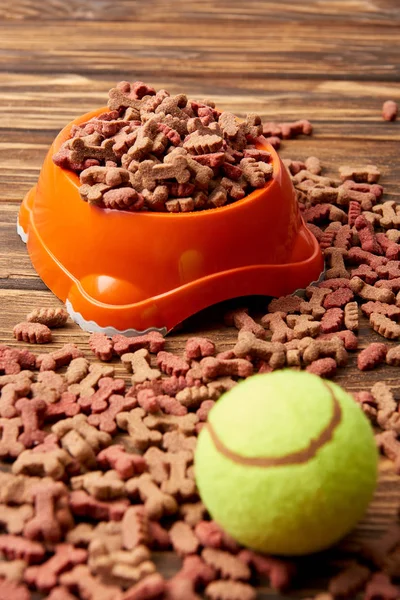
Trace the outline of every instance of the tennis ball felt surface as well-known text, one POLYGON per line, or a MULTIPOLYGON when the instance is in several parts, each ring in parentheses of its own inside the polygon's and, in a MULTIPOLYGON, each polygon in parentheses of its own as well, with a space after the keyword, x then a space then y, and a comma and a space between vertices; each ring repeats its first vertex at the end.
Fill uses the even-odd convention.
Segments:
POLYGON ((215 521, 242 544, 263 552, 284 555, 301 555, 324 549, 337 541, 350 531, 364 514, 375 489, 377 477, 378 455, 371 426, 362 411, 351 396, 339 386, 308 373, 284 370, 268 374, 254 376, 240 383, 220 398, 209 414, 207 426, 200 433, 195 455, 195 475, 201 498, 215 521))

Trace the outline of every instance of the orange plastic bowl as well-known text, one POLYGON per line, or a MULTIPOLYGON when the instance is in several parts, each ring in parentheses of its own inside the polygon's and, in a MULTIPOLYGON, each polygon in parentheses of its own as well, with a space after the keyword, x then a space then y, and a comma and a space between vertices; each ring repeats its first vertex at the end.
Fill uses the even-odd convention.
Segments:
POLYGON ((189 316, 210 305, 231 298, 250 295, 280 296, 305 287, 320 276, 323 266, 323 259, 317 242, 302 221, 290 177, 274 149, 261 137, 259 146, 272 154, 273 177, 263 188, 230 205, 204 211, 177 214, 142 212, 136 213, 98 208, 83 201, 79 196, 79 176, 54 165, 52 156, 69 136, 72 125, 82 123, 107 110, 103 108, 79 117, 63 129, 55 140, 43 164, 38 183, 25 197, 19 212, 18 230, 27 247, 34 267, 47 286, 65 303, 72 318, 83 328, 90 331, 123 332, 131 335, 154 329, 165 333, 189 316))

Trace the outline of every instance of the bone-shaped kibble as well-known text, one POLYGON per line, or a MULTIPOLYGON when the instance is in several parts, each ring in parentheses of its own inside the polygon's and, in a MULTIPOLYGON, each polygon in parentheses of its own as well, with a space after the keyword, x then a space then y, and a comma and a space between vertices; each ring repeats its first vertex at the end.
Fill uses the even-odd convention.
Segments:
POLYGON ((165 432, 167 431, 178 430, 187 435, 190 435, 194 433, 195 427, 198 422, 197 416, 191 413, 181 416, 166 414, 149 415, 143 419, 143 423, 150 429, 156 429, 165 432))
POLYGON ((294 338, 299 339, 308 336, 312 337, 316 337, 320 332, 321 324, 319 321, 314 321, 314 317, 311 315, 288 315, 286 319, 288 326, 293 328, 294 338))
POLYGON ((133 372, 132 379, 132 384, 141 383, 147 380, 153 380, 161 377, 161 372, 157 369, 152 369, 150 366, 150 353, 144 348, 142 348, 133 353, 129 353, 121 355, 121 360, 125 367, 131 372, 133 372))
POLYGON ((261 339, 265 339, 265 331, 263 327, 255 322, 248 314, 248 309, 244 308, 237 308, 239 309, 232 310, 225 314, 224 318, 226 325, 230 326, 234 325, 238 330, 243 330, 252 332, 257 337, 261 339))
POLYGON ((75 383, 69 386, 69 391, 78 395, 81 397, 93 395, 95 392, 95 387, 99 381, 103 377, 112 377, 114 373, 114 367, 110 365, 104 365, 97 363, 90 365, 89 372, 79 383, 75 383))
POLYGON ((188 524, 183 521, 176 521, 169 532, 172 546, 175 551, 179 556, 192 555, 196 553, 199 546, 199 542, 192 529, 188 524))
POLYGON ((29 585, 34 586, 41 591, 48 591, 57 585, 58 577, 62 572, 75 565, 86 562, 88 552, 80 548, 76 548, 70 544, 58 544, 55 548, 55 553, 51 558, 41 565, 28 567, 24 575, 24 579, 29 585))
POLYGON ((20 559, 29 564, 40 562, 43 558, 45 554, 45 549, 40 543, 31 541, 20 536, 8 534, 0 534, 0 551, 8 560, 20 559))
POLYGON ((143 506, 130 506, 125 513, 121 522, 122 544, 124 549, 131 550, 143 544, 148 545, 149 541, 149 531, 148 516, 143 506))
POLYGON ((31 389, 31 380, 27 378, 21 378, 14 383, 10 383, 3 386, 1 390, 0 403, 0 416, 6 418, 12 418, 18 414, 15 405, 18 399, 28 395, 31 389))
POLYGON ((12 472, 17 475, 40 475, 41 477, 48 476, 56 480, 64 478, 66 468, 72 461, 71 456, 64 450, 60 448, 51 451, 43 452, 39 452, 36 448, 32 450, 26 450, 18 455, 17 459, 12 466, 12 472))
POLYGON ((71 152, 70 155, 70 160, 72 163, 79 164, 83 163, 87 158, 94 159, 101 161, 113 161, 115 158, 113 150, 114 140, 112 139, 106 139, 99 146, 91 145, 83 138, 78 137, 76 138, 72 138, 69 143, 71 152))
POLYGON ((46 436, 46 432, 40 429, 47 406, 44 400, 37 398, 27 399, 29 398, 22 398, 17 401, 15 406, 18 412, 21 416, 24 431, 18 438, 21 443, 27 448, 43 442, 46 436))
POLYGON ((383 288, 378 288, 370 285, 366 283, 358 277, 353 277, 350 281, 350 286, 351 290, 361 298, 365 300, 378 301, 385 303, 392 304, 395 300, 395 296, 393 292, 389 289, 383 288))
POLYGON ((240 377, 244 378, 253 374, 253 366, 249 361, 242 358, 225 359, 221 359, 213 357, 205 357, 200 363, 204 379, 206 380, 221 376, 240 377))
POLYGON ((126 482, 126 490, 129 496, 135 496, 139 495, 144 504, 146 512, 149 518, 157 520, 161 518, 164 515, 168 515, 176 513, 178 509, 178 504, 172 495, 162 492, 154 482, 149 474, 145 473, 138 477, 134 477, 126 482))
POLYGON ((330 261, 331 268, 326 271, 326 279, 343 278, 348 279, 351 277, 345 267, 344 259, 347 255, 347 250, 340 248, 333 247, 325 249, 324 256, 329 257, 330 261))
POLYGON ((148 449, 144 457, 149 467, 150 473, 155 481, 161 484, 161 490, 174 496, 179 495, 185 498, 191 497, 195 494, 196 488, 194 481, 189 477, 187 477, 187 472, 188 466, 193 460, 193 452, 186 450, 181 450, 177 452, 164 452, 154 447, 148 449))
POLYGON ((32 518, 34 512, 31 504, 22 504, 19 506, 14 506, 0 505, 0 522, 2 526, 4 526, 6 531, 11 534, 18 534, 23 532, 25 522, 32 518))
POLYGON ((378 255, 382 254, 382 249, 377 241, 375 234, 373 225, 367 220, 362 213, 356 220, 354 226, 357 231, 359 239, 361 244, 361 248, 365 251, 378 255))
POLYGON ((257 339, 252 332, 240 331, 238 337, 238 341, 233 350, 236 356, 241 357, 250 355, 253 358, 258 358, 267 361, 270 367, 274 369, 281 368, 285 363, 285 346, 278 342, 269 342, 257 339))
POLYGON ((64 345, 61 349, 47 354, 42 354, 37 357, 36 361, 37 367, 39 367, 41 371, 51 370, 55 370, 63 366, 68 365, 73 359, 84 356, 83 354, 75 344, 70 343, 64 345))
POLYGON ((158 332, 150 332, 142 336, 129 337, 119 334, 113 336, 112 340, 114 344, 114 351, 120 356, 123 354, 130 352, 134 352, 141 348, 146 348, 151 353, 157 353, 163 349, 165 344, 165 338, 158 332))
POLYGON ((341 166, 339 169, 339 175, 342 180, 343 181, 351 179, 357 182, 377 183, 380 177, 380 173, 378 169, 375 165, 366 165, 361 167, 357 168, 346 166, 341 166))
POLYGON ((83 475, 79 475, 71 478, 70 482, 72 490, 80 490, 82 489, 86 491, 95 498, 101 500, 111 500, 125 495, 125 487, 123 482, 116 471, 110 470, 105 473, 98 471, 92 471, 83 475))
POLYGON ((98 390, 93 395, 81 397, 78 402, 84 411, 90 408, 92 413, 100 413, 107 409, 109 399, 111 395, 124 393, 125 389, 125 383, 123 379, 114 379, 110 377, 104 377, 98 381, 98 390))
POLYGON ((338 196, 336 201, 338 205, 343 206, 351 205, 349 203, 358 203, 361 209, 365 211, 371 210, 377 199, 375 193, 368 191, 362 191, 351 187, 346 185, 341 185, 338 189, 338 196))
POLYGON ((307 301, 305 301, 300 304, 300 312, 304 314, 310 314, 317 319, 322 317, 326 310, 322 305, 326 296, 330 293, 329 289, 314 287, 316 286, 310 286, 306 288, 306 296, 310 299, 307 301))
POLYGON ((398 339, 400 336, 400 325, 396 323, 389 318, 382 314, 376 313, 371 313, 369 321, 372 329, 384 337, 388 339, 398 339))
POLYGON ((116 419, 119 427, 128 431, 129 437, 129 441, 133 448, 140 450, 145 450, 149 445, 161 443, 162 437, 161 432, 152 430, 144 423, 145 411, 141 408, 136 408, 128 412, 123 412, 117 415, 116 419))
POLYGON ((271 341, 284 343, 284 342, 292 340, 294 336, 294 332, 287 324, 285 320, 286 313, 278 311, 274 313, 269 313, 264 316, 261 320, 261 324, 272 331, 272 336, 271 341))
POLYGON ((88 423, 107 433, 113 435, 117 432, 116 416, 120 413, 135 408, 137 404, 136 398, 127 396, 126 397, 116 394, 112 394, 108 400, 108 407, 103 411, 99 413, 93 413, 88 416, 88 423))
POLYGON ((125 449, 122 445, 115 444, 101 451, 97 456, 97 462, 102 468, 109 466, 116 470, 121 479, 128 479, 132 477, 136 474, 141 473, 145 470, 146 464, 144 459, 142 456, 135 454, 127 453, 125 449))
POLYGON ((95 455, 103 448, 111 443, 111 437, 108 433, 99 431, 94 427, 89 424, 85 415, 79 414, 74 417, 59 422, 52 426, 52 431, 61 441, 62 447, 68 451, 72 456, 88 466, 95 464, 95 455))
POLYGON ((1 440, 0 441, 0 458, 13 457, 17 457, 25 450, 25 446, 19 440, 19 434, 23 424, 20 417, 16 417, 11 419, 1 418, 0 423, 1 440))
POLYGON ((387 201, 372 208, 372 211, 377 214, 380 215, 379 222, 384 229, 397 228, 400 226, 400 215, 395 201, 387 201))
POLYGON ((74 567, 72 570, 62 574, 59 578, 60 583, 71 589, 77 588, 79 591, 80 597, 90 600, 122 600, 120 588, 116 586, 103 584, 99 578, 92 576, 88 566, 84 565, 79 565, 74 567))
POLYGON ((25 524, 24 531, 24 535, 31 540, 39 540, 43 539, 45 542, 52 543, 60 541, 62 535, 65 530, 73 527, 73 520, 68 508, 68 491, 64 484, 60 482, 49 482, 40 482, 33 488, 32 493, 35 504, 35 516, 25 524), (59 509, 62 505, 62 514, 59 509))
POLYGON ((345 350, 344 345, 341 339, 334 337, 336 338, 328 339, 316 340, 304 338, 301 340, 300 344, 304 349, 302 357, 305 364, 307 365, 318 359, 325 357, 333 357, 335 360, 338 366, 343 366, 347 363, 348 357, 347 351, 345 350), (301 345, 304 341, 304 346, 301 345))

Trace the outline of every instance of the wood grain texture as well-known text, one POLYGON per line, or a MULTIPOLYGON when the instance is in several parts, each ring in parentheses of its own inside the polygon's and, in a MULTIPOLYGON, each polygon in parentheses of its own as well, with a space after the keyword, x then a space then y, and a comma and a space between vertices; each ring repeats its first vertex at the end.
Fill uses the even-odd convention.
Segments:
MULTIPOLYGON (((398 200, 400 123, 384 123, 380 117, 383 100, 400 98, 400 8, 397 0, 331 0, 323 1, 219 0, 117 0, 49 0, 40 3, 35 0, 16 0, 11 4, 0 0, 0 341, 15 345, 10 329, 36 306, 55 306, 59 303, 34 272, 26 251, 15 230, 19 203, 38 177, 41 164, 55 135, 65 124, 79 114, 106 103, 107 91, 120 79, 141 79, 154 85, 200 98, 212 97, 220 107, 242 115, 253 110, 267 120, 310 118, 314 125, 314 136, 283 143, 281 156, 299 159, 315 154, 323 160, 330 174, 336 175, 339 164, 373 162, 382 169, 386 198, 398 200)), ((361 540, 375 538, 395 516, 400 499, 400 485, 388 461, 382 461, 379 487, 367 517, 345 545, 347 549, 361 540)), ((183 329, 168 337, 167 348, 181 354, 187 337, 193 333, 211 336, 221 351, 233 347, 237 332, 220 324, 226 304, 206 310, 185 323, 183 329)), ((383 378, 400 398, 398 369, 386 367, 360 375, 353 356, 348 367, 334 379, 349 390, 367 389, 383 378)), ((324 563, 314 559, 313 567, 305 561, 302 591, 284 596, 288 598, 302 597, 324 587, 324 563)), ((73 324, 55 334, 54 348, 72 340, 87 352, 87 335, 73 324)), ((161 571, 170 577, 181 562, 171 553, 156 556, 161 571)), ((360 347, 379 338, 363 321, 360 333, 360 347)), ((263 584, 258 599, 284 599, 263 584)), ((265 308, 267 299, 250 299, 250 304, 259 315, 265 308)))

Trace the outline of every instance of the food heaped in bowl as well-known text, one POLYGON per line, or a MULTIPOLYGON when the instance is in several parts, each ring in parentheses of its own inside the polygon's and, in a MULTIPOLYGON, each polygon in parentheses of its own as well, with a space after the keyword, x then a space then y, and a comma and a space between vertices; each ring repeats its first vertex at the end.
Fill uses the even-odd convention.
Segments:
POLYGON ((124 83, 110 91, 110 112, 103 108, 81 116, 63 129, 54 141, 43 164, 38 183, 27 195, 20 209, 18 228, 26 242, 33 265, 45 283, 66 305, 71 316, 85 329, 93 331, 140 333, 152 329, 167 332, 187 317, 210 305, 234 297, 258 294, 277 296, 291 293, 317 279, 323 268, 323 259, 316 240, 303 223, 290 177, 276 152, 260 134, 261 120, 255 114, 240 122, 233 114, 217 111, 213 105, 188 100, 183 94, 171 98, 164 90, 157 93, 146 85, 124 83))

